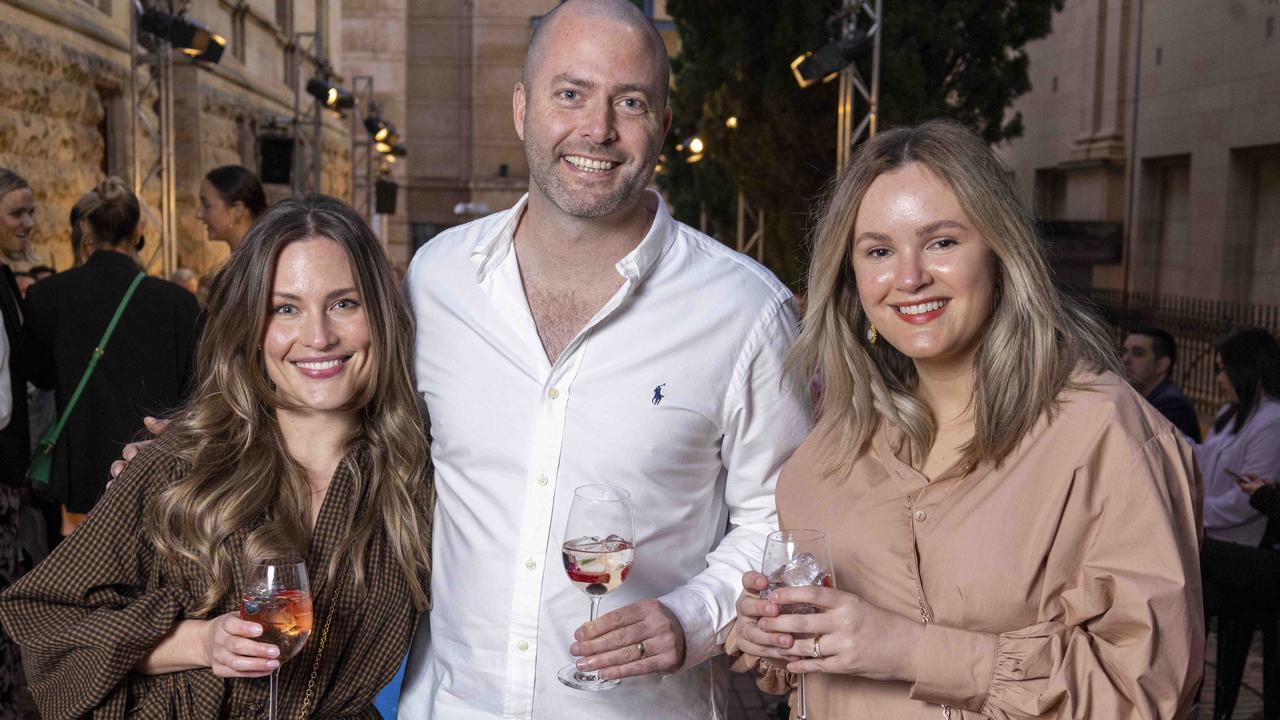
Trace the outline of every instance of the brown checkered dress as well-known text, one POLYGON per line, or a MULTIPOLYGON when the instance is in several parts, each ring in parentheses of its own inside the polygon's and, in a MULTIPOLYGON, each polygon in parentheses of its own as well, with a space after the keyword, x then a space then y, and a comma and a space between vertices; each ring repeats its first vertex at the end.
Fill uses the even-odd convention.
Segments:
MULTIPOLYGON (((163 439, 144 451, 111 487, 80 528, 36 568, 0 596, 0 620, 22 649, 30 685, 44 720, 81 717, 197 720, 265 717, 268 679, 222 679, 206 668, 147 677, 131 670, 179 620, 191 617, 184 608, 195 607, 204 587, 192 563, 162 561, 142 536, 144 509, 160 490, 184 474, 184 466, 166 452, 163 439)), ((351 581, 343 584, 317 676, 317 697, 309 714, 315 718, 378 718, 372 702, 378 691, 392 679, 409 645, 417 620, 408 585, 384 539, 377 540, 368 552, 363 593, 351 581)), ((342 464, 335 474, 318 518, 307 559, 316 623, 311 640, 280 672, 278 705, 282 718, 295 718, 300 710, 334 583, 327 571, 329 560, 364 500, 353 476, 342 464)), ((209 618, 237 609, 237 598, 228 596, 209 618)), ((242 548, 248 529, 233 534, 229 541, 242 548)))

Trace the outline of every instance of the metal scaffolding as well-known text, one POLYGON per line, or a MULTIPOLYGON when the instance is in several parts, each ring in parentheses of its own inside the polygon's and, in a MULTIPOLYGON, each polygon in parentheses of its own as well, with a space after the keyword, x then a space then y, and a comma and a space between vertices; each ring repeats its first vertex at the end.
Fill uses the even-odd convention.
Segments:
POLYGON ((131 18, 130 26, 131 46, 130 71, 128 82, 130 108, 130 148, 132 159, 132 184, 148 226, 158 232, 158 241, 143 265, 152 272, 158 260, 160 272, 167 276, 177 268, 176 195, 175 172, 176 162, 174 129, 173 48, 166 39, 154 38, 154 51, 140 45, 138 22, 143 9, 139 0, 129 3, 131 18), (152 166, 144 172, 140 129, 157 153, 152 166), (154 89, 157 95, 157 121, 153 122, 144 111, 147 98, 154 89), (145 198, 150 188, 159 189, 159 208, 152 208, 145 198), (143 66, 151 70, 144 85, 138 83, 138 72, 143 66))
POLYGON ((356 76, 352 82, 352 92, 356 102, 351 112, 351 182, 353 207, 364 216, 367 222, 373 224, 375 207, 374 195, 376 182, 375 171, 375 140, 364 126, 366 118, 378 115, 374 99, 374 79, 370 76, 356 76))
POLYGON ((853 146, 861 139, 864 132, 870 137, 876 134, 877 126, 881 50, 882 0, 844 0, 844 37, 852 37, 858 30, 860 23, 870 24, 865 33, 873 40, 870 83, 866 82, 853 62, 840 72, 839 81, 837 159, 837 175, 847 166, 853 146), (867 107, 866 114, 854 126, 855 100, 860 95, 867 107))

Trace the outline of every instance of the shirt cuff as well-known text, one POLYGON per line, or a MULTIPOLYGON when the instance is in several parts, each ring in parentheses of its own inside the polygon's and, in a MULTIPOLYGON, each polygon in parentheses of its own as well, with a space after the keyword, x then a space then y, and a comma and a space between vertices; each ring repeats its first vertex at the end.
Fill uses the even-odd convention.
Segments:
POLYGON ((926 626, 922 646, 916 651, 918 666, 916 679, 910 690, 910 698, 937 704, 946 704, 977 712, 982 710, 989 690, 995 663, 998 635, 946 627, 931 623, 926 626))
POLYGON ((693 667, 721 653, 722 648, 710 613, 696 591, 686 588, 678 588, 657 599, 673 614, 682 626, 685 642, 685 651, 684 662, 677 672, 693 667))

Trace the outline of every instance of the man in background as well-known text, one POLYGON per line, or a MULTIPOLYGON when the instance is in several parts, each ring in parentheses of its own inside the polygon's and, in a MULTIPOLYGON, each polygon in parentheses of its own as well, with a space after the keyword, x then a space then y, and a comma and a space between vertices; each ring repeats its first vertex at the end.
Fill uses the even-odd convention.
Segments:
POLYGON ((1188 437, 1196 442, 1202 440, 1198 417, 1193 405, 1171 378, 1177 355, 1176 340, 1167 332, 1155 327, 1132 328, 1124 341, 1122 360, 1128 382, 1150 402, 1155 408, 1188 437))

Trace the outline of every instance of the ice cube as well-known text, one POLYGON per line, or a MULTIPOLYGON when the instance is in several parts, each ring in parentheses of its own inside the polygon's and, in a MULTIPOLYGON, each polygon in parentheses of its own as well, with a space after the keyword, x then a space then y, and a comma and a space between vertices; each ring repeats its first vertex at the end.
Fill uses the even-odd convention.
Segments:
POLYGON ((820 585, 825 574, 815 557, 809 553, 801 553, 784 565, 773 571, 768 577, 770 588, 809 586, 820 585))
POLYGON ((607 552, 613 552, 626 549, 631 545, 628 541, 621 537, 615 534, 611 534, 604 538, 601 542, 607 552))

